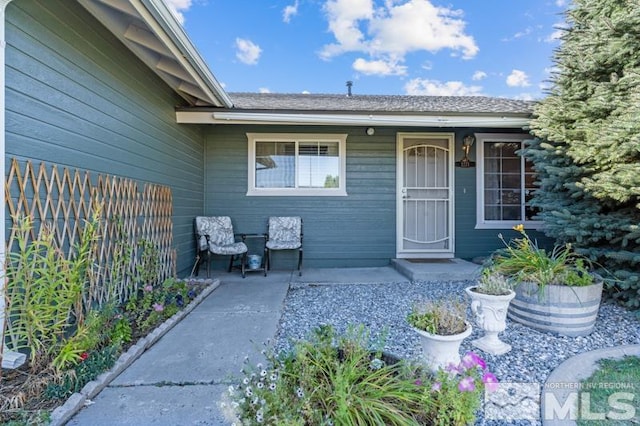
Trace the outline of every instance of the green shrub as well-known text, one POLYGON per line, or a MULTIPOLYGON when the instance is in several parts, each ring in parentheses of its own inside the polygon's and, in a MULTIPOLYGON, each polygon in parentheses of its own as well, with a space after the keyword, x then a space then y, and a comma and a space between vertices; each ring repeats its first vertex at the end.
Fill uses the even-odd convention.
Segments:
POLYGON ((346 335, 338 336, 330 326, 323 326, 314 330, 309 339, 297 342, 293 349, 276 354, 266 350, 267 364, 245 367, 241 384, 228 388, 242 425, 443 425, 465 425, 474 420, 485 386, 491 389, 498 384, 496 378, 487 371, 484 362, 474 354, 466 354, 460 364, 433 376, 420 365, 400 361, 381 353, 382 341, 371 343, 364 326, 350 327, 346 335))

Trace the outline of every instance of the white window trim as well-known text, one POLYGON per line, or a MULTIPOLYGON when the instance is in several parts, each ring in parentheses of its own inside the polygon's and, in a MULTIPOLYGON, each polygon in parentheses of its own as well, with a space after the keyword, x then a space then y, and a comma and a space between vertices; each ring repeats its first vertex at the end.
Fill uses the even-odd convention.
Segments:
MULTIPOLYGON (((543 225, 543 221, 529 221, 525 220, 513 221, 485 220, 484 215, 484 142, 516 142, 521 143, 525 140, 533 138, 527 134, 482 133, 475 133, 476 141, 476 180, 477 188, 476 193, 477 197, 476 202, 476 224, 475 229, 508 229, 520 224, 522 224, 531 229, 541 229, 543 225)), ((521 173, 521 185, 524 186, 524 173, 521 173)))
POLYGON ((346 187, 346 144, 347 134, 324 134, 290 133, 247 133, 248 143, 248 185, 247 196, 347 196, 346 187), (340 173, 339 188, 255 188, 255 146, 257 141, 264 142, 339 142, 340 173))

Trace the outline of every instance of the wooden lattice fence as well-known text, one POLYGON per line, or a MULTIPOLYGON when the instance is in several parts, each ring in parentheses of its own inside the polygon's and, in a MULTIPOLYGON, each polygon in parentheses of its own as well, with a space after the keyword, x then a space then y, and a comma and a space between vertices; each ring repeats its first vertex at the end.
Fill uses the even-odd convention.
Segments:
MULTIPOLYGON (((36 239, 45 227, 50 227, 56 245, 63 250, 67 258, 72 255, 70 248, 79 240, 85 221, 91 218, 96 207, 100 207, 100 239, 94 257, 94 265, 84 299, 85 309, 114 298, 123 302, 139 283, 136 277, 140 275, 143 241, 157 250, 159 268, 156 283, 175 275, 175 252, 172 248, 172 195, 170 187, 147 183, 139 191, 139 183, 131 179, 106 175, 90 175, 89 171, 71 170, 41 163, 37 167, 30 160, 22 163, 13 158, 5 184, 5 189, 10 225, 15 224, 15 220, 30 215, 33 222, 30 238, 36 239)), ((17 250, 16 230, 12 226, 7 241, 7 252, 17 250)))

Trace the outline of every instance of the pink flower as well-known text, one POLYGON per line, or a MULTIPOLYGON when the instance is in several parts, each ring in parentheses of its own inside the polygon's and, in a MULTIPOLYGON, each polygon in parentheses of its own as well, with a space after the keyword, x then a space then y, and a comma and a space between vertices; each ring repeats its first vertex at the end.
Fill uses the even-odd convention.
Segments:
POLYGON ((150 292, 153 291, 153 286, 151 285, 147 285, 142 289, 146 292, 150 292))
POLYGON ((80 354, 80 360, 82 361, 86 360, 89 356, 90 355, 86 352, 84 352, 80 354))
POLYGON ((482 377, 482 381, 485 385, 486 389, 490 392, 492 392, 496 391, 499 387, 499 383, 495 375, 489 372, 485 372, 483 376, 482 377))
POLYGON ((415 381, 415 385, 418 386, 422 386, 423 383, 422 382, 420 379, 418 379, 415 381))
POLYGON ((463 366, 467 369, 469 369, 477 366, 483 369, 487 368, 486 367, 486 362, 479 356, 473 352, 467 352, 463 357, 461 362, 463 366))
POLYGON ((157 312, 162 312, 164 310, 164 306, 163 305, 159 303, 155 303, 154 305, 153 303, 153 309, 157 312))
POLYGON ((475 389, 475 385, 474 380, 471 376, 467 376, 462 379, 461 379, 459 383, 458 388, 461 392, 473 392, 475 389))
POLYGON ((446 371, 452 374, 450 375, 456 376, 454 375, 462 374, 463 370, 460 365, 452 364, 454 363, 450 363, 445 367, 445 371, 446 371))
POLYGON ((432 393, 433 392, 437 392, 440 391, 442 384, 441 382, 434 382, 431 388, 432 393))

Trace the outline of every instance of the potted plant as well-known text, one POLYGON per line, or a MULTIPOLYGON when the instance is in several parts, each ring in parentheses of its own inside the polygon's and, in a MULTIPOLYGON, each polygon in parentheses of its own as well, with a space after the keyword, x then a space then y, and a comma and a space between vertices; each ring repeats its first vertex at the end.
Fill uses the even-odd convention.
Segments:
POLYGON ((505 243, 505 248, 495 253, 491 260, 491 267, 495 272, 503 274, 514 281, 516 294, 509 307, 508 316, 512 320, 542 331, 548 331, 568 336, 580 336, 590 334, 594 327, 602 295, 602 279, 589 271, 592 264, 587 259, 574 252, 570 244, 556 245, 549 251, 539 247, 537 243, 528 236, 522 224, 513 228, 520 233, 522 237, 511 240, 508 244, 500 234, 499 238, 505 243))
POLYGON ((459 349, 463 340, 471 334, 472 328, 466 317, 466 306, 462 301, 455 299, 431 301, 415 304, 407 317, 407 321, 421 337, 421 343, 423 350, 423 357, 430 369, 434 372, 451 364, 458 364, 460 360, 459 349))
POLYGON ((506 329, 506 322, 507 312, 510 302, 515 296, 512 282, 508 277, 489 268, 484 268, 476 286, 468 286, 465 290, 472 300, 471 305, 472 312, 475 316, 477 325, 485 331, 485 335, 471 342, 476 347, 493 355, 500 355, 511 351, 511 346, 499 339, 498 334, 506 329))

